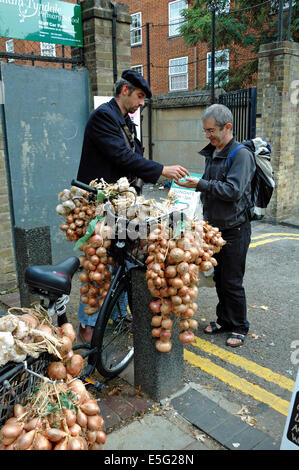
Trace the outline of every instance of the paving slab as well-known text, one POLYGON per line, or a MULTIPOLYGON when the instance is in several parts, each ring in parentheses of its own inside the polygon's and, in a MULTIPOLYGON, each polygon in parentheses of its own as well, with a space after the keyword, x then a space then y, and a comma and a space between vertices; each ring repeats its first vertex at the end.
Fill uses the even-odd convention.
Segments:
POLYGON ((222 445, 226 448, 232 450, 252 450, 279 449, 278 444, 267 435, 244 422, 239 418, 233 415, 194 389, 190 389, 180 395, 173 398, 171 403, 176 411, 182 416, 222 445))
POLYGON ((195 440, 184 432, 177 426, 164 417, 153 415, 146 415, 144 418, 137 420, 122 428, 108 435, 105 445, 105 450, 181 450, 194 443, 195 440))

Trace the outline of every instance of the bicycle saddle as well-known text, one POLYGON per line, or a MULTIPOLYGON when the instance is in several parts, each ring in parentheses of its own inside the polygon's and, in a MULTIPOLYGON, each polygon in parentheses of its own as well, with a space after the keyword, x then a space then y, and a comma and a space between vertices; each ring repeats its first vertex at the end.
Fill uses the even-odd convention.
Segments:
POLYGON ((25 274, 25 281, 30 287, 35 288, 42 289, 57 295, 69 294, 71 290, 71 281, 74 274, 79 267, 80 263, 79 259, 76 257, 70 257, 56 265, 51 265, 31 266, 26 269, 25 274))

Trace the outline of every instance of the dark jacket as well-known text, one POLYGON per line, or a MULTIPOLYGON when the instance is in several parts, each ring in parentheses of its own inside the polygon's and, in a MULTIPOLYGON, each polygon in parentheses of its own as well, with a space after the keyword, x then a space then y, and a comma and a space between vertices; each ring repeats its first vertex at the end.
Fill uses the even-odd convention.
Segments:
POLYGON ((221 230, 234 227, 239 225, 247 220, 246 209, 251 206, 251 182, 256 169, 254 157, 250 151, 244 148, 238 150, 229 169, 227 165, 227 156, 239 143, 233 138, 217 156, 213 158, 213 154, 215 147, 210 144, 205 147, 199 154, 205 156, 206 160, 204 173, 202 178, 199 182, 196 190, 201 192, 201 200, 203 204, 203 215, 204 219, 221 230))
POLYGON ((128 115, 125 119, 114 97, 107 103, 103 104, 93 111, 87 123, 85 131, 80 164, 77 176, 78 180, 87 184, 98 177, 98 181, 102 178, 108 183, 116 182, 120 178, 126 176, 130 182, 136 177, 142 178, 144 182, 156 183, 162 172, 163 167, 160 163, 149 160, 143 157, 143 150, 140 142, 135 135, 133 149, 129 149, 123 131, 125 126, 130 127, 132 134, 134 125, 128 115))

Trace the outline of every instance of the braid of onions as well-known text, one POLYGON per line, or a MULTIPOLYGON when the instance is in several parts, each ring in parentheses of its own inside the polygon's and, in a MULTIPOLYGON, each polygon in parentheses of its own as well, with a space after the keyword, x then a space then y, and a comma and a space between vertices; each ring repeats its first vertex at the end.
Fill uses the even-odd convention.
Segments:
POLYGON ((179 339, 183 344, 194 342, 194 334, 192 330, 197 330, 198 322, 193 318, 195 313, 199 309, 196 301, 198 296, 199 272, 209 270, 218 264, 213 255, 218 252, 225 243, 218 228, 211 225, 204 221, 190 221, 189 227, 176 238, 170 238, 170 229, 159 223, 148 235, 148 256, 146 260, 147 266, 146 277, 149 290, 154 299, 150 303, 149 307, 153 314, 151 321, 152 328, 152 336, 156 338, 155 347, 160 352, 169 352, 172 347, 171 337, 174 321, 172 317, 176 318, 180 329, 179 339))

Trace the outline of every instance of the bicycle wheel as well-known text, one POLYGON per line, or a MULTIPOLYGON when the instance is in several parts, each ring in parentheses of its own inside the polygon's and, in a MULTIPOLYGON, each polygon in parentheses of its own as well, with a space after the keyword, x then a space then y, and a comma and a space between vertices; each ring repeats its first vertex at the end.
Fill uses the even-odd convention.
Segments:
POLYGON ((121 281, 116 290, 111 296, 109 301, 105 310, 100 312, 98 320, 95 329, 92 342, 98 347, 98 352, 96 360, 96 367, 98 371, 103 377, 112 378, 118 375, 129 363, 132 359, 134 354, 132 326, 132 316, 129 305, 129 280, 126 278, 121 281))

